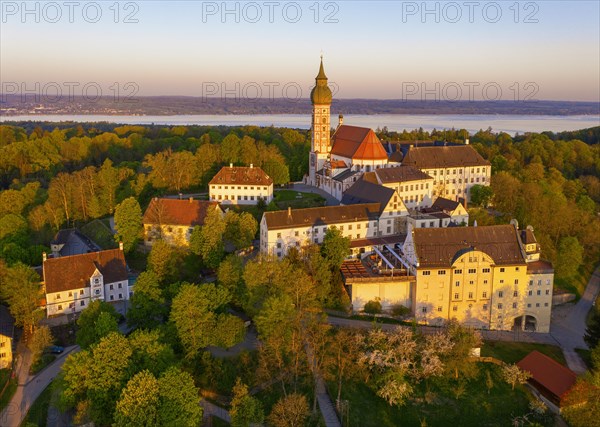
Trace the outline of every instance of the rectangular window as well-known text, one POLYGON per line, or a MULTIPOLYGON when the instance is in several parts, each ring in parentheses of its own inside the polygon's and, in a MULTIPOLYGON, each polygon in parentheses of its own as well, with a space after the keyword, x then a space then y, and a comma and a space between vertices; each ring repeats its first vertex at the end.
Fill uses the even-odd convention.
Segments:
POLYGON ((517 308, 517 303, 515 302, 512 304, 512 308, 515 309, 517 308))
POLYGON ((460 281, 456 281, 455 284, 455 286, 458 286, 456 287, 460 286, 460 281))
POLYGON ((502 303, 499 303, 497 307, 499 308, 497 309, 502 309, 502 303))
POLYGON ((459 293, 455 293, 454 295, 454 299, 459 299, 459 293))
POLYGON ((513 293, 513 297, 518 297, 518 291, 514 291, 513 293))
POLYGON ((119 289, 122 289, 122 283, 119 283, 118 286, 119 289))
POLYGON ((456 274, 462 274, 462 269, 455 269, 454 272, 456 274))
POLYGON ((470 274, 474 274, 476 273, 476 269, 469 269, 468 272, 470 274))
POLYGON ((499 291, 498 294, 499 298, 502 298, 503 296, 503 291, 499 291))
POLYGON ((484 273, 490 273, 490 268, 483 268, 482 271, 484 273))
POLYGON ((502 273, 505 272, 505 268, 500 268, 500 272, 502 273))
POLYGON ((515 279, 514 282, 515 285, 518 285, 518 279, 515 279))
POLYGON ((110 299, 111 301, 114 300, 114 295, 110 295, 110 299))
POLYGON ((540 303, 536 303, 536 307, 540 307, 540 303))
POLYGON ((85 301, 83 300, 81 301, 80 302, 80 306, 85 306, 85 301))
POLYGON ((537 295, 541 295, 541 290, 537 290, 537 295))
POLYGON ((423 271, 422 274, 424 276, 429 276, 431 272, 427 270, 425 271, 423 271))
POLYGON ((457 312, 456 311, 458 310, 458 307, 457 306, 453 306, 453 311, 457 312))
POLYGON ((118 297, 119 295, 119 299, 122 299, 123 298, 122 293, 119 293, 118 297))
POLYGON ((548 303, 544 303, 544 306, 547 307, 548 307, 549 304, 548 303))
POLYGON ((473 292, 469 292, 468 297, 470 299, 474 298, 473 297, 473 292))
POLYGON ((482 294, 482 298, 487 298, 487 292, 484 291, 482 294))
POLYGON ((438 270, 438 275, 445 275, 446 273, 446 271, 444 270, 438 270))
POLYGON ((529 290, 528 292, 528 296, 532 296, 532 290, 529 290))
POLYGON ((422 313, 426 313, 427 311, 427 307, 423 306, 425 307, 422 307, 422 313))
POLYGON ((484 304, 483 306, 483 310, 486 311, 487 311, 488 307, 487 304, 484 304))
POLYGON ((529 282, 529 286, 533 286, 534 282, 535 281, 531 280, 529 282))
POLYGON ((114 286, 111 284, 110 283, 109 288, 110 290, 114 290, 114 286))
POLYGON ((547 290, 545 291, 547 296, 548 295, 550 294, 550 290, 547 290))

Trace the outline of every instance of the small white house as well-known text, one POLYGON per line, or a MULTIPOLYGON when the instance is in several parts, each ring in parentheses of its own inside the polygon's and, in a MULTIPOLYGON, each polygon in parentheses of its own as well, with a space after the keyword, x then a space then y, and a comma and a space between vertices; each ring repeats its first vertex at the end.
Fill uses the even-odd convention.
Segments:
POLYGON ((267 204, 273 200, 273 181, 261 168, 252 166, 252 164, 248 167, 235 167, 231 163, 229 167, 223 167, 213 178, 209 183, 209 196, 211 201, 225 205, 229 204, 236 205, 255 205, 262 199, 267 204))

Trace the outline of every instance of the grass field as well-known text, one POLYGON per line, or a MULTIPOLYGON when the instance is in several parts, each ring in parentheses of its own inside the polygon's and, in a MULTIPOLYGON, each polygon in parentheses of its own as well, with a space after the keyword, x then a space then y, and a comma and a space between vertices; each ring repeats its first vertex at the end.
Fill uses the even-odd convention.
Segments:
POLYGON ((566 362, 563 354, 560 348, 556 346, 542 344, 515 342, 493 341, 485 341, 481 348, 481 356, 486 357, 494 357, 508 363, 515 363, 519 361, 532 351, 536 350, 550 357, 566 366, 566 362))
POLYGON ((47 421, 48 407, 49 407, 52 395, 52 384, 50 384, 38 397, 35 401, 31 406, 22 424, 23 425, 27 425, 27 423, 31 423, 40 427, 44 427, 47 425, 47 421))
POLYGON ((554 286, 576 294, 576 298, 575 302, 579 300, 585 289, 592 274, 596 267, 597 266, 593 263, 588 262, 579 268, 577 274, 573 277, 569 279, 565 279, 557 278, 555 280, 554 286))
MULTIPOLYGON (((423 382, 416 387, 414 398, 403 407, 391 406, 376 395, 374 391, 362 382, 354 382, 344 385, 342 389, 342 400, 348 400, 348 427, 357 427, 434 426, 459 426, 463 427, 474 426, 509 426, 513 417, 527 413, 530 397, 524 388, 519 386, 513 390, 501 377, 500 368, 492 364, 479 364, 480 370, 478 377, 466 383, 462 395, 457 399, 452 388, 457 388, 457 383, 451 382, 446 387, 426 386, 423 382), (486 385, 487 372, 489 371, 494 385, 488 393, 486 385)), ((329 388, 331 396, 337 396, 337 386, 331 383, 329 388)))
POLYGON ((325 199, 319 194, 299 192, 291 190, 280 190, 275 192, 274 202, 279 209, 287 209, 288 207, 297 208, 305 208, 323 206, 325 205, 325 199))
POLYGON ((102 220, 95 220, 81 227, 80 231, 85 235, 96 243, 101 246, 102 249, 113 249, 118 247, 110 228, 107 223, 102 220))
POLYGON ((7 381, 11 381, 0 398, 0 410, 1 412, 8 403, 14 394, 16 390, 17 386, 17 379, 11 379, 9 380, 11 372, 9 369, 0 369, 0 392, 4 387, 7 381))

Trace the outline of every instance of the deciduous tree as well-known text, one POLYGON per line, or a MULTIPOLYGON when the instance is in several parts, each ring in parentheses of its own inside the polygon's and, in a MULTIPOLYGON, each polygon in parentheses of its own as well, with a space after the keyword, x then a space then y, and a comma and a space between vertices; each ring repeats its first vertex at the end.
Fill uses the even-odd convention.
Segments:
POLYGON ((132 197, 126 199, 116 207, 114 218, 116 231, 115 240, 123 242, 124 251, 127 253, 131 252, 136 246, 141 236, 142 228, 142 214, 140 206, 136 199, 132 197))

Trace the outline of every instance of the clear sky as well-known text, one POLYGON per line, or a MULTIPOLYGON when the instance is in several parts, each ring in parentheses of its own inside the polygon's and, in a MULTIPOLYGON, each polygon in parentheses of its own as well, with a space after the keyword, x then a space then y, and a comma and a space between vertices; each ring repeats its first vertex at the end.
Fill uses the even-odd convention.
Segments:
MULTIPOLYGON (((133 82, 141 95, 226 96, 225 91, 251 97, 256 94, 295 97, 299 87, 305 98, 318 70, 319 56, 323 53, 326 72, 334 86, 337 98, 478 99, 496 99, 500 90, 502 99, 539 99, 589 101, 600 101, 600 1, 536 1, 532 2, 488 1, 427 2, 359 1, 315 2, 259 1, 255 2, 147 1, 128 2, 78 1, 72 7, 62 2, 26 2, 29 11, 24 11, 22 1, 2 1, 0 28, 0 79, 5 93, 9 83, 46 86, 53 81, 67 91, 70 82, 93 83, 107 95, 115 93, 115 82, 122 92, 134 89, 126 83, 133 82)), ((83 88, 79 85, 73 92, 79 95, 83 88)))

